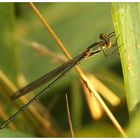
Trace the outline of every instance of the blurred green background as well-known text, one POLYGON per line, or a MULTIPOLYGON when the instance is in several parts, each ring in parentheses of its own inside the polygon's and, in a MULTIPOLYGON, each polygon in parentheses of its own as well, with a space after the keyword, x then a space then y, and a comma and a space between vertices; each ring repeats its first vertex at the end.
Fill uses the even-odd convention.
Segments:
MULTIPOLYGON (((69 102, 75 136, 78 137, 119 137, 121 136, 105 113, 100 120, 94 120, 91 116, 78 74, 73 70, 68 75, 55 84, 47 94, 40 98, 42 112, 43 112, 42 116, 50 119, 48 122, 48 126, 54 126, 46 129, 42 126, 43 124, 39 123, 29 111, 25 111, 26 115, 20 115, 14 122, 17 130, 8 129, 8 127, 0 131, 0 137, 70 137, 66 110, 65 95, 67 93, 69 98, 69 102)), ((49 50, 57 55, 63 56, 63 53, 38 19, 28 3, 0 3, 0 28, 1 32, 0 37, 0 69, 9 79, 12 83, 18 86, 17 77, 20 73, 24 75, 28 82, 30 82, 40 77, 60 65, 62 63, 53 59, 55 58, 47 56, 42 56, 29 46, 27 42, 31 42, 34 41, 45 46, 49 50)), ((109 33, 114 31, 111 14, 111 3, 35 3, 41 13, 48 21, 50 25, 73 57, 79 54, 88 46, 98 40, 99 33, 109 33)), ((107 57, 102 53, 94 57, 83 62, 80 66, 83 71, 88 74, 88 73, 93 74, 120 97, 121 101, 120 105, 113 107, 105 100, 107 104, 123 128, 127 127, 128 118, 123 81, 120 59, 118 54, 114 54, 111 56, 107 57)), ((12 104, 7 97, 3 96, 3 89, 5 86, 1 78, 0 89, 1 95, 0 100, 2 108, 9 116, 17 110, 12 104)), ((1 123, 3 120, 1 117, 1 123)))

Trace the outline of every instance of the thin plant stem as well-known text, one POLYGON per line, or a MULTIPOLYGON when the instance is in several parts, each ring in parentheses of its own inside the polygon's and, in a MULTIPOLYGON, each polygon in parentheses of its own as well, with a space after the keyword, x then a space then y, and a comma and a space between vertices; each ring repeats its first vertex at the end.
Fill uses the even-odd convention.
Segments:
POLYGON ((67 115, 69 124, 70 132, 70 133, 73 139, 75 137, 74 134, 74 132, 71 118, 69 107, 69 103, 67 93, 66 96, 66 101, 67 115))

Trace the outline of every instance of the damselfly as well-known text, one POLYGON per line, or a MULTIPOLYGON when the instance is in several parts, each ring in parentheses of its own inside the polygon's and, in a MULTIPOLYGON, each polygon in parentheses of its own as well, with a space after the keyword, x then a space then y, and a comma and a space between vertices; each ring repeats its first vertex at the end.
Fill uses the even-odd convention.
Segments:
POLYGON ((50 88, 53 84, 61 78, 65 76, 65 74, 77 65, 80 64, 81 61, 90 57, 102 51, 103 51, 103 49, 108 47, 109 48, 113 46, 111 41, 111 37, 115 36, 115 32, 113 32, 107 35, 103 33, 100 34, 99 39, 101 39, 97 42, 95 42, 84 50, 82 53, 72 59, 71 59, 54 70, 50 72, 38 79, 31 83, 27 85, 15 92, 13 96, 11 96, 11 99, 14 100, 22 96, 39 87, 45 84, 51 80, 54 79, 52 82, 35 96, 24 105, 14 114, 6 121, 0 126, 0 130, 1 129, 5 127, 9 124, 23 111, 28 108, 29 104, 30 105, 37 100, 40 96, 44 94, 46 90, 50 88), (99 47, 95 50, 92 50, 97 46, 99 47), (53 78, 57 78, 55 79, 53 78))

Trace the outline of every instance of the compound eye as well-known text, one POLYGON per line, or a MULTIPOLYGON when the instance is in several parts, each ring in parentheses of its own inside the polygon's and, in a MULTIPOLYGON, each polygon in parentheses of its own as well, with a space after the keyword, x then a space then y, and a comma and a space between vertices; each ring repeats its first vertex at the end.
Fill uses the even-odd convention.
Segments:
POLYGON ((100 40, 101 38, 102 40, 106 38, 106 34, 102 33, 99 35, 100 40))

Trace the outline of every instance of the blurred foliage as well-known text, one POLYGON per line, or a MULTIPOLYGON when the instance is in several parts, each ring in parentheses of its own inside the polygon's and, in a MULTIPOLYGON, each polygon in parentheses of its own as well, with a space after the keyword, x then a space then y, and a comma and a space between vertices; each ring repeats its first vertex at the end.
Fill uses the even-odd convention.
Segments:
POLYGON ((0 6, 0 19, 1 17, 0 28, 1 32, 0 37, 1 47, 0 60, 1 66, 0 64, 0 69, 4 71, 8 77, 14 81, 17 81, 15 80, 17 72, 16 55, 16 47, 14 37, 15 20, 14 17, 14 4, 12 3, 1 3, 0 6), (9 10, 5 10, 5 6, 7 9, 9 10), (7 60, 8 57, 8 62, 7 60))
MULTIPOLYGON (((68 93, 70 102, 70 108, 72 115, 72 119, 74 126, 75 137, 120 137, 120 135, 104 112, 102 119, 97 121, 92 119, 91 117, 79 78, 74 70, 54 85, 48 93, 41 98, 39 104, 34 104, 35 108, 41 108, 38 112, 45 118, 50 118, 43 124, 36 120, 37 116, 33 116, 29 111, 26 111, 15 120, 14 123, 17 129, 16 131, 11 130, 3 129, 0 133, 0 137, 39 137, 70 137, 66 109, 65 98, 65 94, 68 93), (49 129, 44 129, 44 124, 48 126, 54 126, 49 129), (26 134, 21 136, 18 131, 26 134), (40 103, 42 107, 39 107, 40 103)), ((1 44, 0 51, 0 67, 2 72, 11 80, 13 84, 17 83, 17 76, 22 73, 26 78, 30 82, 43 75, 60 65, 61 63, 48 56, 43 56, 39 54, 25 43, 34 41, 44 45, 50 50, 58 55, 63 55, 61 51, 47 31, 45 29, 27 3, 13 3, 9 4, 5 3, 0 3, 0 21, 6 22, 4 23, 0 22, 1 26, 0 25, 1 31, 0 40, 1 44), (10 9, 6 11, 3 9, 10 9)), ((75 56, 82 52, 84 49, 92 43, 98 40, 98 35, 103 32, 108 33, 114 31, 111 15, 111 7, 110 3, 37 3, 36 5, 41 13, 46 18, 53 29, 70 53, 75 56)), ((119 121, 121 125, 125 128, 128 122, 128 116, 126 102, 124 94, 124 90, 122 73, 119 55, 115 54, 106 58, 102 53, 94 57, 83 62, 80 66, 84 72, 93 74, 98 77, 101 81, 117 94, 121 99, 121 103, 119 106, 113 107, 107 102, 106 102, 119 121)), ((9 101, 6 96, 1 95, 0 101, 5 111, 9 116, 16 111, 15 107, 9 101)), ((6 85, 0 83, 0 92, 3 93, 1 89, 5 89, 6 85)))
POLYGON ((2 137, 6 138, 19 137, 23 138, 30 137, 28 138, 32 137, 28 134, 28 135, 17 131, 13 131, 6 129, 5 130, 1 130, 0 136, 2 139, 2 137))

